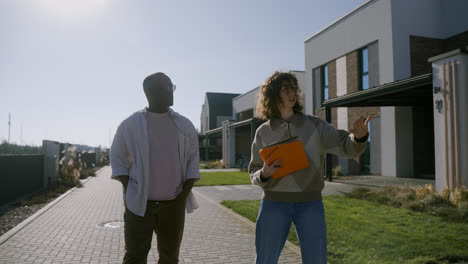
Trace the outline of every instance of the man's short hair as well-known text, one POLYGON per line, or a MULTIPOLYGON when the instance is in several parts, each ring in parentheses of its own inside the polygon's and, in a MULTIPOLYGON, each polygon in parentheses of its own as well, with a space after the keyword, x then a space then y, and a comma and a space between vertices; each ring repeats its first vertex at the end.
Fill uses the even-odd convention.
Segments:
POLYGON ((154 89, 159 89, 165 87, 166 87, 172 84, 171 79, 165 74, 161 72, 157 72, 146 77, 143 82, 143 87, 146 94, 149 90, 154 89))

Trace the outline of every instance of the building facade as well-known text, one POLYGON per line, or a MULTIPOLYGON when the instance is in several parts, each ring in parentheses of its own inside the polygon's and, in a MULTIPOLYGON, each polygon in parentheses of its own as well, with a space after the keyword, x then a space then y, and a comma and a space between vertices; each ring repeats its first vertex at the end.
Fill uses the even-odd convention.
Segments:
MULTIPOLYGON (((448 1, 438 0, 372 0, 366 2, 316 34, 305 40, 305 99, 306 113, 316 115, 325 119, 323 102, 358 92, 376 88, 386 84, 432 72, 428 58, 467 43, 468 20, 464 19, 463 10, 468 10, 468 2, 459 0, 448 1)), ((387 176, 428 178, 434 178, 434 147, 426 145, 428 141, 434 141, 433 131, 429 132, 433 126, 432 109, 425 106, 381 107, 337 107, 331 109, 331 123, 339 128, 348 130, 359 116, 371 115, 369 153, 357 160, 334 159, 333 166, 340 166, 344 173, 369 173, 387 176)))
MULTIPOLYGON (((344 174, 373 174, 387 176, 435 179, 437 191, 447 187, 468 186, 468 113, 466 107, 468 103, 468 21, 465 17, 465 12, 468 8, 468 0, 369 0, 322 30, 304 41, 305 49, 305 71, 292 71, 297 77, 304 96, 305 113, 323 118, 340 129, 349 130, 360 116, 371 115, 369 144, 365 154, 356 159, 340 159, 336 157, 327 157, 325 174, 329 175, 333 168, 339 168, 344 174)), ((203 125, 203 117, 208 115, 202 113, 202 126, 207 135, 218 135, 222 144, 222 161, 232 167, 246 167, 250 154, 250 148, 256 128, 263 122, 256 117, 256 108, 260 86, 244 94, 232 97, 232 116, 213 127, 208 126, 208 118, 203 125)))
POLYGON ((201 116, 201 134, 205 135, 207 131, 220 127, 223 121, 231 119, 233 110, 232 105, 232 99, 240 95, 241 94, 221 93, 213 93, 209 92, 206 93, 204 103, 202 107, 201 116))

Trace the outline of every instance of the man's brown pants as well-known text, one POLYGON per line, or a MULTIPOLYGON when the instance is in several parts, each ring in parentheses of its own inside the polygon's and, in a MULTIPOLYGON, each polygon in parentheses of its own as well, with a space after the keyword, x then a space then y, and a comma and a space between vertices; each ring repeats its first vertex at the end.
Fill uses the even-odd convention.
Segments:
POLYGON ((167 264, 178 263, 180 246, 183 234, 185 217, 185 199, 176 199, 168 201, 148 201, 146 211, 144 217, 139 216, 126 209, 124 215, 125 253, 123 264, 136 264, 147 263, 147 256, 151 247, 153 231, 156 233, 159 256, 158 264, 167 264))

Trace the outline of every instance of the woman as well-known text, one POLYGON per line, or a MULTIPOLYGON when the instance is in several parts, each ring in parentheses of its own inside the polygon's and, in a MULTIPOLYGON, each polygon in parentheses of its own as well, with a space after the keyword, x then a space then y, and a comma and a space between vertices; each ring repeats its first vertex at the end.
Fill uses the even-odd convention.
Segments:
POLYGON ((325 218, 321 192, 324 186, 323 167, 326 152, 349 158, 356 157, 364 152, 368 135, 368 126, 370 115, 365 122, 362 116, 354 122, 354 127, 349 132, 337 129, 328 123, 314 116, 303 114, 302 94, 299 89, 297 79, 293 74, 284 72, 276 72, 265 81, 261 88, 259 102, 257 106, 257 113, 259 117, 268 120, 257 129, 252 147, 251 160, 249 166, 249 173, 253 184, 260 186, 264 190, 256 224, 256 263, 276 263, 284 246, 292 222, 295 222, 296 230, 300 244, 303 263, 327 263, 326 236, 325 218), (289 138, 296 135, 302 143, 309 163, 309 167, 277 179, 270 178, 281 164, 281 160, 268 160, 264 163, 258 151, 264 147, 289 138))

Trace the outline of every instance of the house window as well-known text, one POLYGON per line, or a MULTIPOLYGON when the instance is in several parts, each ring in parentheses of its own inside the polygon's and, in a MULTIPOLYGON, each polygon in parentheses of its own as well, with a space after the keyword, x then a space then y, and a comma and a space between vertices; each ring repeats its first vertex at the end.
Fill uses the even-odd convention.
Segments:
POLYGON ((368 59, 368 49, 367 47, 360 50, 360 90, 365 90, 369 89, 369 78, 368 59))
POLYGON ((254 113, 253 109, 250 109, 237 113, 237 121, 242 121, 253 118, 254 114, 254 113))
POLYGON ((328 67, 329 66, 325 65, 323 66, 322 67, 322 87, 322 102, 327 100, 329 99, 328 94, 328 67))

